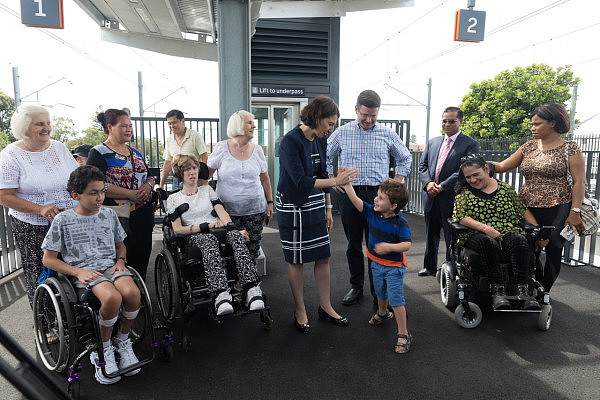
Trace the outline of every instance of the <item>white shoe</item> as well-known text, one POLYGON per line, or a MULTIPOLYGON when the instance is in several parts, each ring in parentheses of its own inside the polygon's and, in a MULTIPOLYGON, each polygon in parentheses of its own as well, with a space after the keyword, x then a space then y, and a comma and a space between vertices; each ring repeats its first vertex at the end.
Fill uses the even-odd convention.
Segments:
POLYGON ((229 314, 232 314, 234 310, 232 304, 232 297, 228 290, 222 292, 216 297, 215 302, 215 307, 217 316, 221 316, 229 314))
MULTIPOLYGON (((90 353, 90 359, 91 363, 95 366, 95 377, 98 382, 105 385, 113 384, 121 380, 121 376, 118 376, 111 378, 106 377, 102 372, 100 364, 98 355, 96 351, 90 353)), ((116 351, 112 345, 107 346, 109 347, 104 348, 103 352, 105 364, 105 370, 107 374, 110 374, 118 372, 118 368, 115 359, 114 351, 116 351)))
POLYGON ((265 305, 262 295, 262 291, 259 285, 255 285, 257 286, 248 289, 246 299, 246 305, 250 311, 256 311, 264 309, 265 305))
MULTIPOLYGON (((117 351, 120 357, 119 362, 119 369, 123 369, 128 367, 139 362, 138 358, 136 356, 133 351, 132 346, 132 342, 130 338, 122 341, 118 341, 117 346, 117 351)), ((141 368, 139 368, 129 372, 124 375, 126 376, 132 376, 140 372, 141 368)))

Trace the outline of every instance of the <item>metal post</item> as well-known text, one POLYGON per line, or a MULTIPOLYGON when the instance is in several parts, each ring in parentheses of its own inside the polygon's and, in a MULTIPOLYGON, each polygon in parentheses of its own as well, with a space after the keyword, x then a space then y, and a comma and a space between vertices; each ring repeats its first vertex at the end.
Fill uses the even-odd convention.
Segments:
POLYGON ((471 11, 475 6, 475 0, 467 0, 467 6, 471 11))
POLYGON ((574 84, 573 89, 573 94, 571 99, 570 120, 570 128, 568 132, 567 136, 569 140, 572 139, 574 128, 575 123, 576 107, 577 98, 578 86, 578 82, 574 84))
MULTIPOLYGON (((139 109, 139 113, 140 117, 143 117, 144 110, 143 105, 143 91, 142 76, 142 72, 138 70, 138 91, 139 109)), ((140 135, 140 140, 139 144, 141 152, 144 156, 144 158, 146 154, 145 149, 145 142, 144 127, 143 118, 140 122, 140 127, 139 131, 140 135)))
POLYGON ((13 77, 14 97, 15 105, 15 109, 19 107, 21 103, 20 90, 19 76, 18 71, 18 67, 13 67, 12 70, 13 77))
POLYGON ((432 80, 430 77, 428 80, 428 97, 426 109, 427 113, 426 134, 426 139, 425 143, 428 143, 429 141, 430 118, 431 104, 431 96, 432 80))

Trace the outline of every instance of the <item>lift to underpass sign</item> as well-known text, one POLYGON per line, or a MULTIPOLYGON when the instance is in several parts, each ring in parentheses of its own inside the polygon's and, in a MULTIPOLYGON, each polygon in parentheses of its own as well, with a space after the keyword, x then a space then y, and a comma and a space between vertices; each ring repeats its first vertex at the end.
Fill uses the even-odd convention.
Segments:
POLYGON ((455 23, 454 40, 457 41, 478 42, 484 40, 485 21, 486 13, 485 11, 478 11, 467 9, 461 9, 456 12, 455 23))

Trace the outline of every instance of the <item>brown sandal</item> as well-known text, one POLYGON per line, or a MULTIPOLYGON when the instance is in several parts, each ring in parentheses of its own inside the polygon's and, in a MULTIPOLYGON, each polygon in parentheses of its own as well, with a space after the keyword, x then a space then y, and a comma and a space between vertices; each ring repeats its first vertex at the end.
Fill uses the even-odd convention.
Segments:
POLYGON ((412 336, 409 332, 407 335, 401 334, 397 334, 397 338, 400 339, 405 339, 405 343, 396 343, 395 346, 395 350, 394 350, 396 354, 402 354, 406 353, 410 350, 410 346, 412 342, 412 336))
POLYGON ((372 326, 378 326, 382 324, 387 320, 394 318, 394 313, 390 311, 387 311, 384 315, 378 313, 378 312, 374 313, 368 323, 372 326))

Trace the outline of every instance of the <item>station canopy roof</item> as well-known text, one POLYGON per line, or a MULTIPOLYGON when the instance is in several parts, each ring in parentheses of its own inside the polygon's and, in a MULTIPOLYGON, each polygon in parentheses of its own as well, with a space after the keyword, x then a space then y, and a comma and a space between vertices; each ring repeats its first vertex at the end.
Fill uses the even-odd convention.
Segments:
MULTIPOLYGON (((92 19, 102 27, 102 40, 170 55, 217 61, 218 21, 217 0, 74 0, 92 19)), ((251 8, 252 30, 259 18, 343 17, 349 12, 413 6, 415 0, 277 0, 259 1, 251 0, 251 8)))

